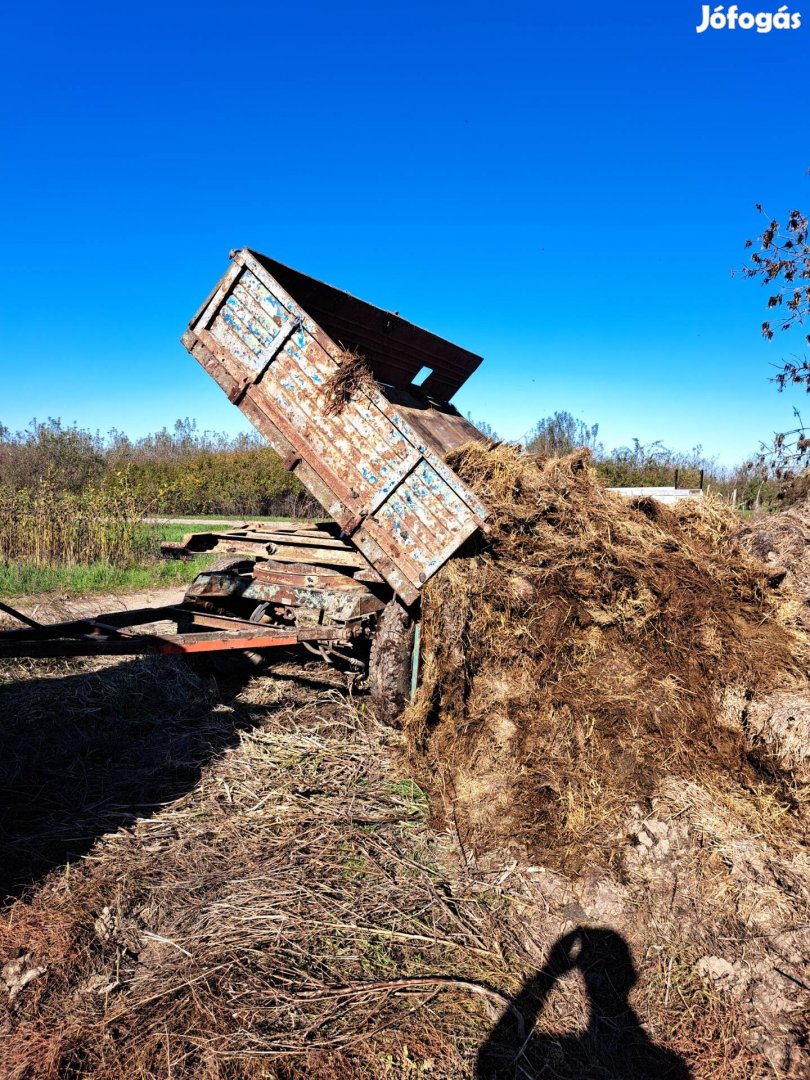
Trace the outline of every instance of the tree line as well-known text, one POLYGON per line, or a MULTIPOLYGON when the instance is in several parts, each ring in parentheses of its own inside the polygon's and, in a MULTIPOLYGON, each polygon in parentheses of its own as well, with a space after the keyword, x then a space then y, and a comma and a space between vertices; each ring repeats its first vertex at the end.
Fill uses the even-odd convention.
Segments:
MULTIPOLYGON (((317 516, 323 511, 257 434, 228 435, 200 430, 192 419, 178 419, 174 426, 135 440, 115 429, 104 435, 50 418, 47 422, 32 421, 25 430, 15 432, 0 424, 0 490, 13 491, 43 489, 75 495, 90 491, 116 497, 124 496, 145 515, 317 516)), ((527 451, 556 457, 582 447, 589 449, 595 469, 607 486, 672 486, 676 478, 680 487, 698 487, 702 473, 705 486, 745 508, 779 503, 783 486, 759 458, 732 468, 722 468, 698 446, 688 453, 673 451, 659 441, 643 444, 636 438, 631 445, 607 450, 599 437, 599 425, 586 423, 563 410, 539 420, 524 442, 527 451)), ((485 421, 476 425, 493 439, 498 436, 485 421)))
MULTIPOLYGON (((523 441, 527 452, 549 457, 560 456, 585 447, 590 453, 594 468, 607 487, 677 486, 681 488, 698 488, 702 478, 704 489, 719 494, 742 509, 769 508, 790 501, 782 484, 758 453, 751 460, 732 467, 719 466, 716 458, 706 455, 700 445, 687 452, 671 450, 660 439, 646 444, 635 438, 630 445, 608 450, 599 437, 599 423, 590 424, 565 411, 558 411, 538 421, 523 441)), ((497 442, 498 436, 488 423, 477 421, 468 416, 478 429, 497 442)))
POLYGON ((173 427, 135 440, 115 429, 104 435, 52 418, 44 422, 33 420, 23 431, 13 431, 0 424, 0 487, 10 491, 46 487, 57 492, 76 495, 92 490, 101 493, 123 493, 146 514, 164 515, 309 516, 323 513, 295 477, 283 468, 280 458, 255 434, 230 435, 199 430, 194 420, 178 419, 173 427))

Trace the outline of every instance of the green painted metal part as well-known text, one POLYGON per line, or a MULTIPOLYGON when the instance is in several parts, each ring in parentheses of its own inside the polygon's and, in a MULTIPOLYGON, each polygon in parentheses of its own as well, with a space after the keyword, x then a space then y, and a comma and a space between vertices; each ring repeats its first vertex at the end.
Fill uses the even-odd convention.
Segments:
POLYGON ((415 626, 412 656, 410 700, 413 702, 416 696, 418 685, 421 637, 421 623, 417 622, 415 626))

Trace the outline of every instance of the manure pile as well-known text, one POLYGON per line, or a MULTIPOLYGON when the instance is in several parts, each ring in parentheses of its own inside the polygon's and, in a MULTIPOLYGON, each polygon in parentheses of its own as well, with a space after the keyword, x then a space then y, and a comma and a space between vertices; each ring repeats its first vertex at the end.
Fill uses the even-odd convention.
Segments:
POLYGON ((571 870, 588 865, 616 866, 621 848, 615 842, 630 806, 647 805, 663 779, 703 780, 725 790, 767 788, 768 796, 790 802, 798 750, 791 746, 792 757, 762 715, 754 738, 746 724, 748 713, 775 693, 805 694, 806 647, 793 603, 774 588, 779 578, 735 541, 740 519, 720 503, 683 501, 671 508, 650 500, 626 501, 600 487, 585 450, 563 458, 543 459, 521 454, 516 447, 470 444, 451 454, 450 464, 491 508, 490 532, 448 563, 425 588, 423 604, 423 676, 420 693, 403 718, 416 764, 434 775, 463 837, 481 848, 512 841, 556 868, 571 870))
MULTIPOLYGON (((434 795, 434 816, 456 832, 471 863, 500 879, 522 875, 522 891, 509 887, 525 926, 565 934, 582 925, 622 937, 643 965, 634 998, 653 1036, 681 1053, 696 1077, 810 1077, 810 985, 810 853, 809 849, 810 705, 804 554, 793 523, 770 522, 770 535, 785 537, 798 561, 788 568, 761 561, 732 510, 712 500, 678 502, 672 509, 650 500, 626 501, 600 487, 585 451, 558 459, 531 458, 506 445, 490 449, 477 444, 461 447, 448 461, 490 506, 490 534, 475 538, 429 582, 422 599, 423 674, 418 695, 402 717, 412 766, 434 795)), ((628 1061, 621 1077, 658 1076, 628 1061)))
MULTIPOLYGON (((418 696, 402 717, 412 766, 432 792, 434 819, 457 833, 470 864, 502 876, 522 873, 525 884, 517 909, 525 926, 549 935, 576 932, 576 923, 625 940, 642 967, 633 998, 653 1037, 681 1053, 692 1077, 810 1077, 810 848, 810 699, 808 669, 805 544, 806 521, 769 522, 785 567, 765 563, 746 550, 735 512, 713 500, 681 502, 670 508, 649 500, 625 501, 600 487, 585 451, 559 459, 531 458, 506 445, 489 450, 478 444, 459 448, 449 462, 491 508, 489 535, 475 538, 428 583, 423 596, 423 677, 418 696)), ((574 1074, 642 1078, 688 1074, 641 1066, 618 1023, 614 1036, 628 1053, 623 1069, 574 1074)))
POLYGON ((796 607, 796 620, 806 632, 810 632, 810 500, 805 500, 780 513, 764 515, 748 520, 738 529, 737 538, 746 550, 767 564, 776 580, 783 579, 796 607))

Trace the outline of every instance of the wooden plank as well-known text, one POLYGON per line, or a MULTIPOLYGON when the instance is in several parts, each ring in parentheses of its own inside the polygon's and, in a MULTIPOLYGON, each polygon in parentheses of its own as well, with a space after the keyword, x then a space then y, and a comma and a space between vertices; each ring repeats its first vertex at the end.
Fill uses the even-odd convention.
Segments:
POLYGON ((267 539, 277 544, 287 545, 291 543, 301 546, 310 546, 314 548, 352 550, 352 546, 344 541, 324 536, 314 536, 310 534, 269 532, 260 534, 262 539, 267 539))

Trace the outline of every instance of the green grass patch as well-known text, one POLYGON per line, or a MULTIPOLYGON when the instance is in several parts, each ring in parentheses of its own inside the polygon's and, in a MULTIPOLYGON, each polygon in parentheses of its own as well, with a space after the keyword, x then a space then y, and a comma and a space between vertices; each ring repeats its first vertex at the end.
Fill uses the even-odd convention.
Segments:
POLYGON ((408 813, 419 819, 426 819, 430 809, 430 800, 426 792, 412 779, 408 778, 398 781, 388 781, 384 785, 390 792, 401 800, 408 813))
MULTIPOLYGON (((194 515, 195 522, 200 522, 211 528, 213 523, 229 523, 238 522, 239 524, 253 522, 284 522, 300 520, 312 520, 310 519, 301 519, 277 515, 270 516, 254 515, 242 515, 238 514, 230 515, 206 515, 194 515)), ((191 520, 191 515, 184 514, 182 515, 166 515, 170 518, 174 516, 183 517, 191 520)), ((229 524, 226 527, 234 527, 229 524)))
MULTIPOLYGON (((207 519, 203 517, 193 523, 186 524, 167 521, 152 526, 158 539, 179 542, 189 533, 229 531, 234 528, 232 521, 223 521, 219 519, 207 519)), ((266 523, 292 521, 298 519, 276 517, 272 518, 266 518, 251 516, 245 521, 266 523)))
POLYGON ((210 563, 212 556, 207 554, 188 561, 154 561, 130 567, 119 567, 100 562, 80 565, 41 566, 24 562, 0 562, 0 597, 10 597, 36 593, 55 593, 78 595, 95 592, 119 591, 133 591, 146 588, 182 586, 187 584, 210 563))

